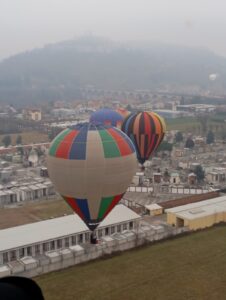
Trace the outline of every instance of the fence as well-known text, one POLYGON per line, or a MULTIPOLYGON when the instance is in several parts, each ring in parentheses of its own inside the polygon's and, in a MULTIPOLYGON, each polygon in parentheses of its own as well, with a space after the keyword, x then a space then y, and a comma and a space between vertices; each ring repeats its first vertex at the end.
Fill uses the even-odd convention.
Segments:
POLYGON ((157 185, 153 187, 146 187, 130 186, 127 190, 127 192, 149 193, 151 193, 156 190, 157 191, 160 193, 173 194, 191 194, 189 195, 201 194, 210 192, 208 189, 204 188, 188 188, 172 186, 165 186, 157 185))

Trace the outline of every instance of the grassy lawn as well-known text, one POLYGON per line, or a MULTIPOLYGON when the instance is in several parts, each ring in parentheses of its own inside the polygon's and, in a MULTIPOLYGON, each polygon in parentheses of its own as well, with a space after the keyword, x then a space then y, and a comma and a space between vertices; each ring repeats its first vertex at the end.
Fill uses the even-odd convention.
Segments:
MULTIPOLYGON (((200 121, 196 118, 192 117, 183 117, 185 118, 167 119, 166 118, 166 122, 167 130, 178 130, 182 132, 190 132, 195 134, 199 134, 202 130, 202 126, 200 121)), ((222 131, 226 131, 226 123, 225 123, 223 118, 218 118, 214 116, 214 117, 208 119, 207 124, 207 131, 211 129, 214 133, 219 135, 222 131)))
POLYGON ((57 217, 62 216, 65 214, 71 214, 73 213, 69 206, 62 200, 44 200, 30 203, 26 203, 26 205, 14 208, 8 208, 0 209, 0 229, 21 225, 38 221, 52 217, 57 217))
POLYGON ((116 300, 136 300, 140 299, 161 300, 169 299, 176 300, 192 299, 197 300, 221 300, 226 299, 226 226, 213 228, 192 235, 127 252, 109 259, 99 260, 82 265, 73 267, 65 270, 44 275, 35 279, 42 288, 45 296, 47 300, 64 300, 84 299, 89 300, 93 299, 116 300))
MULTIPOLYGON (((6 134, 6 135, 10 135, 12 140, 12 145, 16 145, 16 140, 18 135, 21 135, 22 137, 22 144, 39 143, 44 142, 48 142, 48 135, 44 133, 42 133, 35 131, 28 131, 30 132, 25 132, 13 134, 6 134)), ((0 135, 0 143, 2 146, 2 139, 5 135, 0 135)))
POLYGON ((166 122, 167 130, 178 130, 183 132, 187 132, 192 131, 200 126, 200 124, 197 120, 197 119, 190 117, 183 117, 185 118, 167 119, 166 118, 166 122))

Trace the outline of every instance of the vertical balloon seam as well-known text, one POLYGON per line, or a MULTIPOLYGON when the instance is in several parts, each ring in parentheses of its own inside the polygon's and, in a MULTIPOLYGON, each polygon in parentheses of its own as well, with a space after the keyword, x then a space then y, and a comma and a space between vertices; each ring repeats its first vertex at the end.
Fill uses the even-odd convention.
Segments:
POLYGON ((114 128, 111 129, 116 132, 118 132, 116 133, 122 137, 122 138, 126 140, 131 150, 131 153, 136 152, 136 150, 132 142, 131 141, 131 140, 125 133, 120 130, 118 130, 114 128))
POLYGON ((78 129, 76 134, 77 135, 75 135, 73 140, 70 146, 68 153, 68 159, 70 159, 70 154, 72 150, 72 147, 75 142, 77 136, 79 132, 79 131, 78 129))
POLYGON ((89 208, 87 199, 80 199, 76 198, 75 200, 77 204, 84 216, 85 220, 87 220, 87 222, 90 222, 91 221, 89 208))
POLYGON ((70 132, 70 129, 66 129, 63 131, 56 137, 55 138, 52 142, 49 150, 49 155, 54 156, 55 156, 57 148, 60 143, 64 137, 65 136, 70 132))
POLYGON ((56 157, 61 158, 68 159, 72 143, 70 142, 73 140, 74 140, 78 132, 79 131, 73 130, 70 131, 64 138, 58 146, 58 147, 55 154, 56 157))
POLYGON ((86 159, 86 149, 87 133, 88 131, 86 127, 84 128, 82 128, 76 136, 73 142, 69 155, 69 159, 73 159, 84 160, 86 159))
POLYGON ((117 131, 112 128, 109 128, 108 131, 109 133, 115 141, 116 144, 119 150, 121 156, 126 156, 130 154, 131 154, 131 150, 127 142, 123 139, 122 138, 118 133, 117 131))
POLYGON ((98 215, 98 219, 102 219, 104 216, 104 215, 108 208, 114 197, 115 196, 110 196, 106 197, 102 197, 101 202, 99 209, 98 215))
POLYGON ((109 158, 118 157, 120 156, 120 152, 116 144, 114 139, 112 137, 107 130, 100 130, 98 131, 101 138, 104 150, 104 152, 105 158, 109 158))
POLYGON ((66 196, 62 196, 68 204, 72 209, 74 211, 82 218, 83 221, 84 219, 84 215, 82 213, 75 200, 75 198, 66 196))
POLYGON ((104 215, 104 218, 108 215, 115 206, 115 205, 119 204, 118 203, 121 199, 125 193, 124 193, 122 194, 121 194, 114 196, 112 202, 111 201, 110 205, 104 215))
MULTIPOLYGON (((99 137, 102 143, 103 151, 103 153, 105 153, 104 144, 102 139, 102 135, 101 137, 100 132, 97 133, 99 133, 99 137)), ((104 175, 106 172, 106 160, 104 160, 104 175)), ((102 198, 101 200, 98 213, 98 218, 100 213, 100 208, 102 204, 102 198)), ((103 192, 104 186, 102 186, 101 193, 102 196, 103 194, 103 192)))
MULTIPOLYGON (((98 218, 99 218, 103 219, 107 211, 108 211, 111 204, 114 198, 114 196, 109 196, 107 197, 102 197, 99 209, 98 218), (107 200, 107 204, 106 202, 107 200)), ((106 167, 106 161, 104 161, 104 170, 106 167)), ((115 143, 115 141, 111 135, 112 142, 115 143)), ((105 131, 109 132, 107 133, 110 134, 109 129, 105 131)), ((102 193, 103 195, 103 190, 104 186, 102 188, 102 193)), ((102 142, 103 148, 104 146, 102 142)), ((109 158, 107 159, 111 159, 113 158, 109 158)))

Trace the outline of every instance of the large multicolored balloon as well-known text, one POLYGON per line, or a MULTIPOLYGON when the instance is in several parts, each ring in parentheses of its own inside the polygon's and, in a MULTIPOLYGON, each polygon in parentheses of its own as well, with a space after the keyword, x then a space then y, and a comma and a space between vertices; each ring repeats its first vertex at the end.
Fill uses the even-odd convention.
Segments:
POLYGON ((97 125, 90 123, 80 123, 64 130, 54 139, 50 147, 47 162, 50 177, 56 188, 65 200, 71 207, 84 221, 91 230, 94 230, 120 200, 131 182, 132 178, 136 171, 136 155, 134 145, 126 135, 118 129, 111 126, 97 125))
POLYGON ((137 151, 137 159, 142 165, 158 147, 163 140, 166 129, 165 121, 157 114, 153 112, 138 112, 140 113, 135 113, 128 116, 125 120, 122 126, 122 131, 126 133, 130 138, 134 144, 137 151))
POLYGON ((96 124, 100 123, 104 125, 110 125, 119 128, 121 128, 122 123, 124 118, 117 112, 113 110, 107 108, 103 108, 91 114, 90 121, 91 122, 96 124))

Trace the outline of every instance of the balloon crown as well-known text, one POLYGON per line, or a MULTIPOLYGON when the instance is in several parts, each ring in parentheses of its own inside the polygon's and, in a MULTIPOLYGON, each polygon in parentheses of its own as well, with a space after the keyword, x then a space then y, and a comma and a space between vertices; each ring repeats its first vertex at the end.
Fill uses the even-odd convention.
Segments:
POLYGON ((69 126, 68 128, 74 130, 83 130, 81 129, 88 130, 102 130, 107 129, 113 127, 110 125, 105 125, 99 122, 91 122, 93 121, 90 122, 78 123, 74 125, 69 126))

